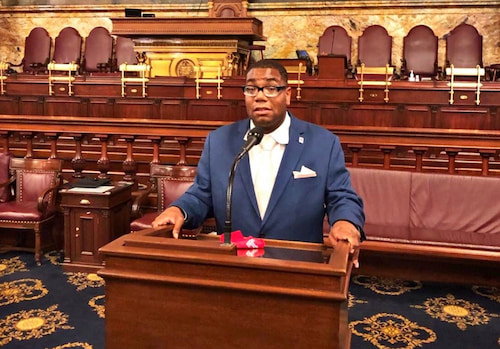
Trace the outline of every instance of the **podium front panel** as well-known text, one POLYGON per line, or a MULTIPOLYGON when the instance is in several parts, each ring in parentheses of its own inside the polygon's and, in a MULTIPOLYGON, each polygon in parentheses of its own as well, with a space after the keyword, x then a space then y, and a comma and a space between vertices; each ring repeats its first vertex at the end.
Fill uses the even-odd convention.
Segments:
POLYGON ((347 315, 347 292, 351 263, 346 247, 333 251, 321 245, 267 240, 265 251, 251 251, 253 257, 233 248, 220 248, 219 238, 203 237, 197 240, 180 240, 138 232, 124 236, 101 248, 106 266, 98 272, 106 281, 106 348, 246 348, 349 348, 350 344, 347 315))

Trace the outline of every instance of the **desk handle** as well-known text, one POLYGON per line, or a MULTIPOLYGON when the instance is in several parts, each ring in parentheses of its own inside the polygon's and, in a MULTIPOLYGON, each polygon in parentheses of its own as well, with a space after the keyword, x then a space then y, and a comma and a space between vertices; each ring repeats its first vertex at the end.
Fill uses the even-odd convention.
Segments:
POLYGON ((80 199, 80 204, 83 205, 90 205, 90 201, 87 199, 82 199, 81 201, 80 199))

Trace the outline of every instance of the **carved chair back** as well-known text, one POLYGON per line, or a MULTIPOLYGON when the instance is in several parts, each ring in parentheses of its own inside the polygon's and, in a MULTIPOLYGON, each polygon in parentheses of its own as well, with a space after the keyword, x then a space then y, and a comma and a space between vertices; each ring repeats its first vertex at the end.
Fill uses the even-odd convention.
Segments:
POLYGON ((49 62, 52 44, 52 40, 45 28, 39 27, 34 27, 25 40, 24 57, 21 63, 23 72, 32 73, 45 71, 46 67, 49 62))
POLYGON ((452 32, 446 37, 446 60, 447 66, 454 65, 455 68, 472 68, 478 66, 483 67, 482 56, 482 52, 483 48, 482 37, 474 26, 463 23, 452 30, 452 32))
POLYGON ((83 71, 88 73, 106 71, 110 71, 112 62, 113 46, 113 39, 108 30, 103 27, 94 27, 91 31, 85 41, 85 47, 83 59, 83 71))
POLYGON ((62 64, 73 63, 80 64, 81 57, 82 43, 82 37, 76 29, 72 27, 64 27, 59 33, 55 40, 55 44, 53 58, 53 62, 62 64))
POLYGON ((373 25, 366 28, 358 40, 358 60, 359 64, 363 63, 368 67, 385 67, 388 63, 391 67, 392 55, 392 36, 389 36, 386 29, 379 25, 373 25))

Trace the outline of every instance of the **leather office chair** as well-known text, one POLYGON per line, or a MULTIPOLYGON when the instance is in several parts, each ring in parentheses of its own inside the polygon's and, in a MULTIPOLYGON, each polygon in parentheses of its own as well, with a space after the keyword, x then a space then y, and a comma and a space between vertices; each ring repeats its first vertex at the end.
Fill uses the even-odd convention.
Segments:
POLYGON ((446 66, 449 67, 452 65, 456 68, 472 68, 478 66, 483 67, 482 56, 483 38, 474 26, 463 23, 453 29, 446 38, 446 66))
POLYGON ((385 28, 379 25, 373 25, 366 28, 358 40, 358 66, 363 64, 367 67, 383 67, 387 65, 392 66, 392 36, 389 36, 385 28))
MULTIPOLYGON (((50 227, 56 216, 56 201, 57 191, 61 183, 61 179, 62 161, 55 159, 33 159, 11 158, 9 167, 11 175, 10 180, 1 184, 0 188, 7 188, 15 194, 10 198, 6 197, 5 201, 0 202, 0 228, 17 229, 23 232, 29 230, 34 231, 34 245, 35 259, 38 265, 41 265, 42 243, 42 235, 47 232, 46 228, 50 227)), ((11 247, 15 250, 34 250, 31 248, 21 246, 11 247)))
POLYGON ((48 63, 49 63, 52 44, 52 40, 47 30, 41 27, 34 27, 25 39, 24 56, 20 64, 8 63, 12 67, 22 67, 22 72, 33 74, 46 72, 48 63))
POLYGON ((85 41, 84 56, 83 55, 82 72, 90 74, 100 72, 110 72, 112 68, 113 39, 108 30, 103 27, 94 27, 91 31, 85 41))
POLYGON ((82 37, 76 29, 72 27, 64 27, 59 33, 55 40, 54 52, 53 56, 52 61, 59 64, 74 63, 80 65, 81 58, 82 42, 82 37))
MULTIPOLYGON (((132 218, 136 218, 131 223, 130 228, 130 232, 151 228, 153 220, 188 189, 193 183, 197 172, 197 168, 193 166, 179 166, 152 164, 150 169, 150 173, 152 184, 150 188, 139 195, 134 202, 132 208, 132 218), (150 194, 156 192, 157 204, 157 211, 144 213, 143 208, 145 202, 150 194)), ((182 229, 182 235, 186 237, 191 237, 195 236, 202 231, 215 230, 215 222, 211 220, 207 220, 208 223, 197 229, 182 229)))
POLYGON ((413 27, 403 39, 403 59, 401 71, 401 75, 403 78, 407 78, 412 70, 415 75, 419 75, 422 77, 436 77, 438 73, 437 56, 438 58, 438 39, 432 30, 432 29, 424 25, 419 25, 414 27, 413 27))

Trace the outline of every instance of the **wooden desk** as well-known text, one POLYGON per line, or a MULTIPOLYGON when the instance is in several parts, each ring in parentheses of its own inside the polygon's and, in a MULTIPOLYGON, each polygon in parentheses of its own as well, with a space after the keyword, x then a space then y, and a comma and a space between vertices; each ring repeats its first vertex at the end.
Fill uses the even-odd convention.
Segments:
MULTIPOLYGON (((133 38, 136 52, 145 52, 151 66, 150 77, 163 76, 176 77, 181 76, 196 77, 195 67, 216 68, 220 66, 222 70, 222 76, 227 77, 243 74, 246 69, 245 62, 254 40, 265 40, 262 22, 256 18, 250 17, 213 17, 143 18, 111 18, 113 25, 112 34, 133 38)), ((209 72, 205 72, 204 78, 212 77, 209 72)))
POLYGON ((351 263, 346 243, 334 251, 317 244, 267 240, 265 254, 260 258, 236 255, 235 249, 221 246, 218 238, 203 235, 196 240, 174 240, 166 230, 149 229, 124 236, 101 248, 100 252, 104 255, 105 266, 97 273, 106 280, 106 349, 131 348, 218 348, 260 348, 350 348, 350 338, 347 317, 347 300, 351 263))
POLYGON ((346 78, 347 60, 346 56, 318 56, 318 78, 323 79, 343 80, 346 78))
POLYGON ((62 269, 68 271, 94 272, 102 267, 103 260, 97 251, 100 247, 122 235, 129 232, 132 185, 128 184, 115 184, 113 188, 103 193, 88 191, 77 192, 66 189, 61 189, 61 206, 64 211, 64 248, 65 256, 62 269))

